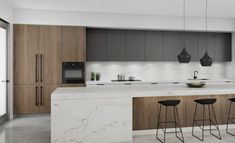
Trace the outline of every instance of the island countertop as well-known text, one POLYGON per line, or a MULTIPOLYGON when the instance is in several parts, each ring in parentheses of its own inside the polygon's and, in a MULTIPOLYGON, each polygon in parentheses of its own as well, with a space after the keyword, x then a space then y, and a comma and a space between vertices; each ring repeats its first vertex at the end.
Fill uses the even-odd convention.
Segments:
POLYGON ((183 127, 187 127, 191 126, 192 114, 195 109, 195 105, 194 100, 204 96, 201 98, 210 98, 212 96, 218 100, 215 106, 216 114, 220 117, 219 124, 221 125, 226 124, 225 120, 227 111, 227 99, 235 97, 235 83, 229 83, 225 84, 208 84, 203 88, 188 88, 186 84, 166 85, 162 84, 152 85, 142 85, 104 86, 82 87, 73 87, 58 88, 52 93, 51 108, 51 143, 78 143, 76 142, 89 143, 99 142, 102 143, 116 143, 118 142, 133 143, 133 134, 135 130, 149 130, 151 124, 151 129, 155 128, 155 118, 159 111, 157 101, 175 98, 179 99, 181 102, 179 109, 180 116, 185 118, 181 119, 183 127), (144 126, 147 121, 149 125, 144 126))
POLYGON ((235 84, 231 83, 232 84, 207 84, 205 87, 201 88, 188 88, 185 84, 173 85, 151 85, 145 86, 141 85, 131 86, 116 86, 110 87, 110 86, 88 87, 73 87, 57 88, 52 94, 52 100, 61 100, 82 99, 86 99, 107 98, 123 98, 144 97, 166 96, 183 96, 204 95, 212 95, 235 94, 235 84))

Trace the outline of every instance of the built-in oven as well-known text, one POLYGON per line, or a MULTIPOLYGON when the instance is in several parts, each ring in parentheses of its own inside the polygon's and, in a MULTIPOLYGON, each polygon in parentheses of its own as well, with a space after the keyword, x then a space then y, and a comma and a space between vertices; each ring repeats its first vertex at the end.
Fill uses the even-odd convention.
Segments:
POLYGON ((84 62, 63 62, 62 65, 62 83, 65 84, 69 84, 84 83, 85 81, 85 73, 84 73, 85 71, 84 62))

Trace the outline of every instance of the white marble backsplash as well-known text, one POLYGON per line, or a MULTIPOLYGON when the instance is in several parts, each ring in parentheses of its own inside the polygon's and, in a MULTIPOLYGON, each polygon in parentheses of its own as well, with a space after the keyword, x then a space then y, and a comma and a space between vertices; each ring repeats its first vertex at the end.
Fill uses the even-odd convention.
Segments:
POLYGON ((117 75, 120 74, 124 74, 126 77, 133 76, 137 79, 139 79, 145 81, 149 81, 170 80, 183 80, 191 78, 193 78, 193 73, 196 69, 199 72, 198 77, 201 78, 218 79, 222 79, 226 78, 226 64, 225 62, 217 63, 214 62, 212 66, 210 67, 202 67, 199 62, 191 62, 188 64, 181 64, 177 62, 87 62, 86 65, 86 77, 87 81, 90 81, 91 72, 95 72, 95 73, 99 72, 101 75, 101 81, 109 81, 115 79, 117 79, 117 75))

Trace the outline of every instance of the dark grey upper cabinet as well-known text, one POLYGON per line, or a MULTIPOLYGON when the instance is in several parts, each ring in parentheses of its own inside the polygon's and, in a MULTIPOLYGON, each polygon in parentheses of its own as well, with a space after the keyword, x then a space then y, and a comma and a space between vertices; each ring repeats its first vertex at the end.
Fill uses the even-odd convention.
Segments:
POLYGON ((146 31, 145 34, 145 61, 163 61, 164 46, 163 33, 164 32, 152 31, 146 31))
POLYGON ((221 33, 216 33, 215 36, 215 61, 218 62, 231 61, 231 34, 221 33))
POLYGON ((126 60, 129 61, 144 61, 144 42, 145 44, 144 39, 145 39, 144 36, 144 31, 130 30, 128 30, 127 32, 126 51, 126 60))
POLYGON ((198 46, 200 47, 198 48, 199 54, 199 60, 203 57, 206 51, 207 48, 207 50, 209 55, 214 61, 215 55, 215 40, 214 33, 199 33, 198 46))
POLYGON ((87 61, 105 61, 106 59, 106 30, 102 29, 88 29, 87 32, 87 52, 86 58, 87 56, 87 61))
POLYGON ((125 61, 126 53, 126 32, 123 30, 107 30, 107 53, 106 51, 107 56, 106 57, 108 61, 125 61))
POLYGON ((197 61, 199 60, 198 55, 198 33, 192 32, 187 32, 184 34, 183 32, 182 34, 183 43, 185 38, 185 47, 187 51, 191 56, 191 61, 197 61))
POLYGON ((164 32, 164 61, 178 61, 177 57, 178 53, 179 55, 182 49, 182 45, 181 32, 164 32))
POLYGON ((160 31, 132 30, 103 29, 87 28, 87 42, 86 57, 87 61, 178 61, 177 57, 181 52, 185 41, 185 47, 187 51, 191 56, 191 61, 199 61, 204 55, 207 49, 209 56, 216 62, 224 62, 232 60, 231 53, 231 33, 223 33, 201 32, 185 32, 168 31, 164 32, 160 31))

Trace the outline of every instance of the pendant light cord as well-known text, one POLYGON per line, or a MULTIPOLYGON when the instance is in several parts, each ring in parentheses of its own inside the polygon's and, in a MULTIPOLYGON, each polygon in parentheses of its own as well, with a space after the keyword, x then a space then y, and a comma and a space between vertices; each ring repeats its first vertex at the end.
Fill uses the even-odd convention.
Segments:
POLYGON ((185 37, 186 27, 186 23, 185 25, 186 21, 186 16, 185 12, 186 14, 185 10, 186 12, 185 8, 186 10, 185 6, 186 8, 185 1, 185 0, 183 2, 183 15, 184 19, 183 17, 184 27, 184 36, 183 34, 184 38, 184 42, 183 40, 184 44, 183 42, 185 48, 185 37))
POLYGON ((206 31, 206 50, 207 52, 208 43, 207 45, 208 41, 208 33, 207 35, 208 27, 208 0, 204 0, 206 1, 206 7, 205 11, 206 9, 205 13, 205 17, 206 31))

